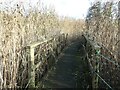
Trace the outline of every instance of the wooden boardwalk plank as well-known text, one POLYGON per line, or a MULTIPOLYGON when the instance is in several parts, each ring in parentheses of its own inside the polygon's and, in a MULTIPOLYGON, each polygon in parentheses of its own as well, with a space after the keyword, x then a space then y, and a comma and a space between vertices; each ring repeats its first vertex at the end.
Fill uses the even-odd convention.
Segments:
POLYGON ((78 41, 70 45, 69 46, 69 47, 64 50, 61 56, 55 66, 54 69, 53 68, 50 72, 49 71, 47 76, 43 82, 43 88, 72 88, 81 87, 81 88, 85 87, 89 87, 88 83, 89 82, 85 80, 87 79, 88 81, 88 75, 89 71, 84 59, 82 58, 85 56, 84 51, 82 45, 79 45, 83 42, 82 41, 78 41), (84 82, 84 85, 81 84, 84 82), (86 86, 85 84, 86 82, 86 86), (86 68, 88 69, 85 69, 86 68), (85 70, 87 71, 84 71, 85 70), (80 84, 82 85, 79 85, 80 84))

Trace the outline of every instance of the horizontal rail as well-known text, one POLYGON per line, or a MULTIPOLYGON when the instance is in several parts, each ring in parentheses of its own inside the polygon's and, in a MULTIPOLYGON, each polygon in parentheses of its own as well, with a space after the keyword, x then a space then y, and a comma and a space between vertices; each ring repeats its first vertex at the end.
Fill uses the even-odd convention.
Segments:
POLYGON ((98 74, 102 72, 99 72, 100 66, 101 65, 103 65, 103 63, 107 65, 107 63, 101 62, 99 61, 102 59, 106 60, 111 63, 117 66, 117 68, 119 68, 119 69, 118 69, 115 70, 120 70, 120 69, 120 67, 119 63, 117 61, 119 60, 115 60, 117 59, 113 57, 114 55, 112 54, 115 54, 108 49, 102 45, 98 43, 93 40, 88 38, 87 36, 83 35, 86 40, 86 44, 85 42, 86 45, 84 47, 86 51, 84 52, 86 52, 86 56, 89 64, 92 75, 93 81, 92 79, 93 88, 97 86, 95 85, 98 85, 98 79, 96 78, 98 78, 103 81, 103 83, 107 85, 109 88, 113 90, 113 86, 112 88, 111 85, 108 84, 105 79, 104 79, 98 74), (107 52, 109 53, 105 53, 109 55, 107 56, 102 54, 101 49, 102 51, 102 49, 106 51, 107 52))
POLYGON ((100 43, 97 44, 102 47, 107 50, 107 51, 113 55, 117 55, 116 54, 120 55, 120 53, 116 52, 112 52, 112 51, 105 47, 106 46, 100 43))
POLYGON ((91 61, 90 63, 90 58, 87 57, 88 61, 89 59, 89 64, 92 70, 92 73, 95 73, 104 83, 105 84, 112 90, 114 89, 101 77, 98 73, 97 74, 93 67, 91 61))
MULTIPOLYGON (((116 52, 112 52, 112 51, 105 47, 106 46, 101 43, 98 43, 99 42, 95 41, 94 42, 97 42, 97 44, 101 47, 105 49, 110 53, 113 55, 117 55, 116 54, 120 55, 120 53, 116 52)), ((88 38, 86 35, 82 35, 86 38, 87 41, 92 41, 93 42, 94 41, 92 39, 88 38)))
POLYGON ((98 55, 100 56, 106 60, 107 60, 117 66, 120 67, 120 65, 113 60, 108 58, 101 54, 98 55))
POLYGON ((29 80, 31 80, 28 86, 31 87, 35 87, 35 81, 36 79, 34 78, 38 77, 36 75, 36 70, 40 70, 39 72, 41 71, 42 74, 46 74, 44 73, 48 71, 45 70, 48 70, 52 64, 53 63, 57 61, 56 58, 60 53, 66 45, 67 39, 67 38, 66 34, 62 34, 58 36, 56 36, 54 37, 49 39, 42 42, 36 42, 27 46, 28 48, 29 50, 30 48, 30 53, 29 66, 28 64, 29 68, 27 69, 29 69, 28 73, 29 72, 28 78, 29 76, 29 80))
POLYGON ((36 42, 28 45, 27 47, 35 48, 37 46, 50 41, 54 39, 52 38, 49 39, 42 42, 36 42))
POLYGON ((112 90, 115 90, 104 80, 98 73, 94 72, 106 85, 112 90))
MULTIPOLYGON (((96 43, 92 40, 85 36, 84 36, 88 42, 89 40, 90 42, 90 43, 93 47, 94 45, 94 43, 101 47, 106 49, 109 53, 113 55, 113 52, 108 49, 102 44, 96 43)), ((113 61, 114 64, 116 64, 114 62, 117 61, 119 60, 114 60, 116 61, 112 60, 111 60, 105 57, 104 55, 100 54, 99 55, 101 56, 105 59, 111 62, 113 61)))
POLYGON ((91 72, 96 74, 108 87, 112 90, 114 89, 101 77, 98 73, 97 74, 93 67, 91 61, 91 60, 88 56, 88 54, 86 50, 84 45, 82 45, 84 49, 85 53, 86 51, 86 56, 88 60, 90 66, 91 72))
POLYGON ((90 66, 93 74, 94 72, 106 85, 112 90, 114 89, 101 77, 98 73, 97 74, 93 67, 91 62, 90 61, 91 60, 88 56, 87 54, 87 58, 89 61, 89 64, 90 66))

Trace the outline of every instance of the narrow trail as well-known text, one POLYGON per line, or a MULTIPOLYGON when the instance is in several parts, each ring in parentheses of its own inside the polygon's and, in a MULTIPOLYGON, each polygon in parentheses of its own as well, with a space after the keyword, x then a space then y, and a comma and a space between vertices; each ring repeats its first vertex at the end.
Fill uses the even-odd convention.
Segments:
POLYGON ((89 82, 90 80, 89 71, 87 63, 87 60, 85 60, 85 54, 84 49, 82 45, 84 42, 84 40, 82 39, 70 45, 62 52, 60 58, 59 56, 58 62, 57 62, 52 70, 48 72, 48 74, 46 78, 44 79, 43 84, 43 88, 88 88, 90 86, 90 82, 89 82))

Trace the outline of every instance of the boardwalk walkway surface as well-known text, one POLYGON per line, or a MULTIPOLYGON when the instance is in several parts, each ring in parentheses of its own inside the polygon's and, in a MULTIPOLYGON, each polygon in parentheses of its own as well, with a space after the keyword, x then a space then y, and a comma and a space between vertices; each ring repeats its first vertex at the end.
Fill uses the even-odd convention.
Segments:
POLYGON ((54 68, 50 71, 48 73, 47 77, 44 79, 43 84, 43 88, 88 88, 90 86, 90 82, 88 81, 90 81, 89 72, 88 66, 84 57, 85 57, 84 48, 82 46, 83 40, 79 40, 79 41, 73 43, 66 48, 61 54, 59 58, 57 63, 55 64, 54 68))

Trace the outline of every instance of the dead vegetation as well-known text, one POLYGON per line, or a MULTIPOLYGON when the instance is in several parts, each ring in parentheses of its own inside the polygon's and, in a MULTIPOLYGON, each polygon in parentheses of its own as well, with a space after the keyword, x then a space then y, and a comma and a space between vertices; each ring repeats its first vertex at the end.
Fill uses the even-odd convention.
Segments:
MULTIPOLYGON (((113 60, 113 62, 117 62, 118 64, 120 63, 119 50, 120 50, 119 43, 119 35, 120 37, 119 30, 119 23, 118 12, 120 12, 118 9, 118 1, 117 3, 113 2, 107 2, 103 3, 99 2, 94 3, 89 9, 88 14, 86 18, 86 25, 87 29, 86 33, 89 34, 90 38, 92 38, 93 41, 97 42, 102 46, 101 51, 102 54, 107 57, 108 60, 113 60)), ((119 81, 120 77, 119 76, 119 66, 117 67, 116 65, 112 64, 108 61, 106 61, 106 59, 102 57, 101 58, 99 62, 102 62, 102 64, 100 64, 100 73, 99 73, 105 81, 107 81, 110 86, 112 86, 112 88, 116 88, 119 87, 120 82, 119 81), (106 63, 106 65, 103 64, 106 63)), ((105 87, 103 83, 100 82, 100 87, 105 87)))
POLYGON ((103 3, 99 2, 98 2, 92 6, 89 10, 89 13, 86 20, 87 22, 87 28, 89 33, 93 35, 95 40, 96 40, 100 43, 103 44, 106 48, 110 48, 108 49, 113 52, 117 52, 118 48, 118 43, 116 42, 120 41, 118 39, 118 14, 117 10, 118 12, 118 7, 116 3, 110 2, 103 3))
MULTIPOLYGON (((71 33, 71 31, 76 34, 77 31, 77 34, 81 32, 80 28, 82 28, 78 25, 81 24, 81 20, 78 20, 67 18, 68 19, 64 18, 60 19, 60 17, 56 14, 54 10, 47 10, 47 11, 43 9, 42 11, 36 10, 31 10, 27 16, 24 16, 23 13, 23 9, 21 9, 18 5, 16 9, 12 9, 12 11, 10 11, 0 10, 0 82, 1 88, 12 88, 19 87, 18 84, 19 83, 26 83, 25 85, 29 83, 28 82, 26 82, 27 75, 25 78, 24 76, 27 72, 26 68, 27 62, 26 56, 26 52, 23 48, 30 44, 36 42, 44 41, 44 40, 53 36, 58 35, 61 33, 71 33), (22 78, 21 82, 19 82, 20 77, 21 78, 22 76, 22 78), (17 69, 21 66, 22 70, 17 69), (21 74, 18 73, 21 72, 21 74)), ((23 85, 23 87, 27 87, 25 86, 23 85)), ((83 22, 82 23, 83 25, 83 22)))

